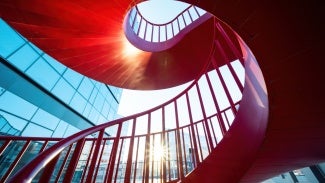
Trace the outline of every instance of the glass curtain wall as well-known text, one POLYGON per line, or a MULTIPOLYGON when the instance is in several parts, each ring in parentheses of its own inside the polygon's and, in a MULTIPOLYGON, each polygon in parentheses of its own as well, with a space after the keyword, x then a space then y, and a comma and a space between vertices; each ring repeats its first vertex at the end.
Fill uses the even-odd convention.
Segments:
POLYGON ((42 51, 14 30, 4 21, 0 18, 0 54, 2 65, 2 72, 0 72, 0 105, 0 120, 1 118, 0 130, 1 134, 25 136, 64 137, 72 134, 80 130, 118 118, 117 111, 122 89, 100 83, 82 75, 63 65, 42 51), (47 97, 35 96, 35 92, 24 85, 20 84, 20 78, 24 78, 28 81, 32 81, 36 83, 38 90, 48 94, 50 98, 63 107, 56 105, 51 106, 51 102, 41 105, 40 103, 51 100, 47 97), (21 76, 14 79, 7 74, 7 71, 13 72, 21 76), (69 117, 70 113, 80 119, 69 117), (57 112, 64 108, 68 111, 57 112))

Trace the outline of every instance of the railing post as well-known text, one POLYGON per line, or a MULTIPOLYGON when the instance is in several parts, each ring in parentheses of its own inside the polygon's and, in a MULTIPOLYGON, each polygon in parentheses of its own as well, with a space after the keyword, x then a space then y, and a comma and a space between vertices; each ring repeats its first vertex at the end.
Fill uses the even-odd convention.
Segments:
POLYGON ((94 169, 95 171, 95 166, 97 166, 97 161, 98 155, 101 145, 103 138, 104 133, 104 129, 103 129, 99 131, 99 134, 96 141, 96 145, 93 156, 92 157, 91 163, 89 169, 86 180, 86 182, 92 182, 93 179, 96 179, 96 177, 93 177, 94 169))
POLYGON ((124 123, 119 123, 118 126, 117 133, 113 143, 111 154, 110 163, 109 161, 108 167, 104 181, 105 182, 112 182, 113 175, 114 171, 115 162, 116 160, 116 156, 118 148, 120 138, 121 134, 122 124, 124 123))
POLYGON ((22 149, 20 151, 15 159, 8 169, 7 171, 2 178, 0 182, 6 182, 9 177, 11 174, 13 170, 16 166, 23 155, 27 149, 29 145, 32 142, 29 140, 27 140, 24 145, 22 149))
POLYGON ((233 51, 235 55, 240 61, 243 66, 244 66, 244 60, 240 53, 240 52, 235 46, 233 42, 232 42, 227 34, 224 29, 219 22, 216 22, 215 26, 216 26, 219 32, 226 41, 231 50, 233 51))
POLYGON ((202 110, 203 118, 204 118, 203 121, 205 125, 205 128, 207 132, 208 144, 209 150, 210 152, 213 148, 213 143, 210 130, 207 120, 207 118, 203 102, 201 93, 200 89, 198 85, 198 83, 196 83, 196 88, 198 93, 200 105, 202 110))
POLYGON ((71 182, 76 168, 78 163, 79 158, 81 154, 82 150, 83 147, 85 142, 85 138, 82 139, 77 142, 77 143, 68 166, 63 182, 71 182))
POLYGON ((190 123, 191 134, 194 148, 192 153, 193 153, 195 158, 194 159, 193 163, 195 167, 200 163, 200 161, 199 157, 197 144, 195 132, 194 127, 193 118, 192 114, 191 107, 189 99, 188 93, 186 93, 186 99, 188 108, 190 123))
POLYGON ((167 153, 167 149, 165 139, 166 134, 165 129, 165 109, 166 108, 162 107, 162 132, 161 143, 164 151, 164 156, 162 158, 162 182, 166 182, 166 155, 165 153, 167 153))
MULTIPOLYGON (((232 75, 233 76, 236 83, 238 87, 242 94, 243 90, 243 86, 239 79, 239 78, 236 73, 235 71, 229 62, 228 61, 226 65, 228 66, 228 67, 232 75)), ((223 48, 218 40, 216 40, 215 43, 217 47, 217 48, 220 52, 223 59, 226 60, 227 60, 226 54, 223 48)))
POLYGON ((124 178, 125 182, 124 180, 125 183, 129 183, 131 178, 132 159, 133 154, 134 140, 136 125, 136 119, 133 119, 132 131, 129 144, 129 149, 127 161, 125 174, 124 178))
POLYGON ((176 120, 176 139, 177 153, 179 162, 178 163, 180 164, 178 164, 180 172, 180 179, 183 180, 184 178, 183 161, 182 153, 181 142, 180 134, 179 119, 178 114, 177 103, 178 102, 174 101, 175 114, 176 120))
POLYGON ((150 157, 150 152, 151 148, 150 145, 150 134, 151 128, 150 130, 151 126, 151 113, 149 113, 148 116, 148 121, 147 128, 148 126, 147 132, 145 146, 145 156, 144 160, 145 165, 144 176, 145 177, 144 182, 149 182, 149 167, 150 161, 149 163, 150 157))
MULTIPOLYGON (((227 131, 222 117, 221 114, 220 108, 216 98, 215 93, 214 91, 209 77, 208 74, 205 74, 205 75, 207 79, 208 85, 213 99, 217 112, 217 117, 220 127, 222 134, 223 136, 226 132, 227 131)), ((218 69, 217 67, 216 69, 218 69)))

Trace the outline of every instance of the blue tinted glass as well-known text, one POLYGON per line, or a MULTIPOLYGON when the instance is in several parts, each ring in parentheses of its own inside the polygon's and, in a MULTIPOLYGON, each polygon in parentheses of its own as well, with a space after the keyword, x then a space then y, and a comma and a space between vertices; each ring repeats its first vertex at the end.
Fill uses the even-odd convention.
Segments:
POLYGON ((89 96, 93 89, 93 85, 90 81, 89 78, 85 77, 84 78, 80 86, 78 89, 79 93, 85 97, 87 100, 89 97, 89 96))
POLYGON ((99 116, 99 115, 98 111, 94 108, 93 107, 88 118, 89 119, 96 124, 97 120, 99 116))
POLYGON ((0 55, 4 57, 5 58, 20 46, 24 44, 25 42, 22 38, 1 19, 0 20, 0 55))
POLYGON ((86 100, 78 93, 76 93, 73 98, 70 104, 71 107, 73 108, 81 114, 82 114, 82 113, 84 109, 86 104, 86 100))
POLYGON ((69 125, 64 135, 64 137, 66 137, 76 133, 79 131, 81 131, 73 126, 69 125))
POLYGON ((63 75, 65 79, 66 77, 66 79, 74 88, 78 88, 79 85, 81 80, 83 77, 82 75, 68 68, 64 74, 65 75, 63 75))
POLYGON ((66 68, 66 66, 65 66, 50 56, 46 54, 42 57, 51 65, 51 66, 55 68, 55 70, 61 74, 63 73, 66 68))
POLYGON ((38 59, 36 63, 32 65, 32 67, 27 70, 26 73, 37 82, 44 87, 49 90, 53 87, 56 82, 60 77, 58 73, 51 67, 49 65, 44 59, 40 58, 41 59, 38 59))
POLYGON ((53 134, 52 137, 63 137, 64 134, 68 125, 66 122, 62 121, 60 121, 59 125, 58 125, 53 134))
POLYGON ((40 55, 36 52, 32 48, 30 45, 26 44, 20 49, 8 58, 7 60, 11 63, 17 67, 22 71, 24 71, 34 62, 35 62, 38 57, 40 57, 40 55))
POLYGON ((42 126, 44 126, 53 130, 54 130, 57 125, 59 121, 60 120, 56 117, 41 109, 40 108, 34 116, 33 115, 32 121, 42 126))
POLYGON ((25 126, 27 123, 27 121, 20 118, 14 116, 7 113, 5 113, 0 111, 0 115, 1 115, 9 122, 11 126, 18 130, 22 130, 25 126))
POLYGON ((99 93, 96 98, 95 100, 94 107, 99 111, 101 111, 103 105, 104 99, 104 97, 99 93))
POLYGON ((7 91, 0 97, 0 109, 4 110, 17 115, 26 119, 30 119, 35 112, 37 108, 37 107, 19 97, 7 91))
POLYGON ((49 130, 35 124, 31 123, 29 123, 24 131, 23 130, 22 136, 35 136, 44 137, 48 137, 52 135, 52 131, 49 130))
POLYGON ((74 88, 70 85, 62 78, 61 78, 52 91, 52 93, 58 97, 66 103, 69 104, 70 101, 72 97, 75 92, 74 88))

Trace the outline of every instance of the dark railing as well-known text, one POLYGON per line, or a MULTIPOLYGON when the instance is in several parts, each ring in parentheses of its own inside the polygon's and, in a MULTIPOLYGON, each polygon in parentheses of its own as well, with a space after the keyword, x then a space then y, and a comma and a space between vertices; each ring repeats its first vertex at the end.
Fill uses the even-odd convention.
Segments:
POLYGON ((181 12, 174 18, 168 22, 164 23, 159 23, 161 24, 151 22, 144 17, 139 10, 138 6, 136 6, 130 10, 129 17, 129 23, 132 29, 137 36, 147 41, 152 42, 163 42, 176 36, 180 31, 206 13, 202 10, 198 10, 198 8, 192 5, 190 5, 181 12))
MULTIPOLYGON (((242 60, 229 62, 219 68, 214 57, 216 51, 222 55, 224 51, 216 40, 212 47, 207 64, 199 77, 192 82, 186 89, 174 98, 163 104, 149 110, 84 130, 64 139, 15 137, 0 137, 0 167, 7 167, 1 170, 1 182, 28 182, 32 181, 47 182, 138 182, 172 182, 181 180, 196 167, 212 152, 231 126, 232 122, 235 117, 240 104, 243 87, 243 75, 237 71, 244 68, 242 60), (110 137, 105 137, 105 132, 110 133, 110 137), (237 64, 240 69, 233 68, 237 64), (21 165, 29 163, 21 169, 21 165), (54 141, 59 141, 52 145, 54 141)), ((216 27, 215 31, 221 34, 225 40, 229 38, 224 30, 215 22, 216 27)))

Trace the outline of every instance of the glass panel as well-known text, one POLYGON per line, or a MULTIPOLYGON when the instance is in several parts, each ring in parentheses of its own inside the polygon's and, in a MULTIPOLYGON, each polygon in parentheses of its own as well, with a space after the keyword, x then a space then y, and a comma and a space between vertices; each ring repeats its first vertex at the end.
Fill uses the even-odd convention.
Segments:
POLYGON ((20 49, 8 58, 8 61, 14 65, 22 71, 24 71, 34 62, 35 62, 38 57, 40 57, 40 55, 32 49, 32 47, 27 44, 20 49))
POLYGON ((219 106, 220 110, 222 110, 230 106, 230 105, 224 90, 222 86, 219 78, 215 70, 213 70, 208 73, 212 86, 213 90, 216 95, 217 102, 219 106))
POLYGON ((242 99, 242 95, 234 79, 234 78, 231 73, 227 65, 220 67, 219 69, 222 75, 227 87, 231 97, 234 103, 242 99))
POLYGON ((194 8, 195 7, 191 7, 189 10, 189 12, 193 20, 193 21, 199 18, 199 17, 194 8))
POLYGON ((216 109, 212 96, 206 77, 205 78, 204 76, 200 78, 198 83, 202 98, 205 111, 207 117, 208 117, 216 113, 216 109))
POLYGON ((19 47, 25 43, 25 41, 6 23, 0 17, 0 55, 5 58, 9 55, 19 47))
POLYGON ((58 73, 51 67, 50 66, 44 59, 41 58, 37 60, 38 61, 31 66, 26 72, 27 74, 37 82, 44 87, 49 90, 53 87, 56 82, 60 77, 58 73))
POLYGON ((83 77, 82 75, 73 70, 68 68, 64 74, 65 75, 63 75, 66 80, 75 88, 78 88, 79 84, 80 84, 81 80, 83 77))
POLYGON ((147 27, 146 36, 145 40, 149 41, 150 42, 151 42, 152 30, 153 26, 150 24, 148 24, 147 27))
POLYGON ((76 93, 73 98, 71 102, 70 101, 70 106, 81 114, 82 114, 83 111, 86 105, 87 101, 78 93, 76 93))
POLYGON ((9 92, 5 92, 0 98, 0 109, 7 111, 13 114, 15 114, 26 119, 30 119, 35 112, 37 108, 37 107, 19 97, 9 92))
POLYGON ((66 82, 62 77, 51 92, 58 97, 66 103, 69 104, 70 101, 75 91, 73 87, 66 82))
POLYGON ((51 131, 48 129, 46 129, 42 127, 32 123, 29 123, 22 133, 22 136, 31 136, 46 137, 50 137, 52 135, 52 131, 51 131))
POLYGON ((64 134, 68 125, 66 122, 62 121, 60 121, 59 125, 58 125, 53 134, 52 137, 63 137, 64 134))
POLYGON ((42 126, 44 126, 53 130, 55 129, 58 124, 59 120, 58 118, 41 109, 39 109, 34 116, 33 115, 32 121, 42 126))
POLYGON ((65 66, 50 56, 46 54, 44 54, 43 57, 52 67, 54 67, 55 70, 61 74, 63 73, 66 68, 66 66, 65 66))
POLYGON ((82 95, 87 99, 89 98, 89 94, 90 95, 92 91, 94 86, 93 85, 90 81, 89 78, 85 77, 83 78, 85 79, 83 79, 81 84, 78 89, 78 92, 82 95))

